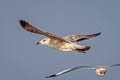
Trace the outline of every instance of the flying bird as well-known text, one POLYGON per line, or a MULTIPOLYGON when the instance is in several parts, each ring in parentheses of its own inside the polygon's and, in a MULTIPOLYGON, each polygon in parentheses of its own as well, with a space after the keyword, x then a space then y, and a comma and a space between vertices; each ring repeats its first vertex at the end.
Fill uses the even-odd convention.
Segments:
POLYGON ((33 26, 24 20, 19 20, 19 24, 20 24, 22 28, 29 32, 30 32, 42 35, 48 37, 46 38, 45 38, 35 44, 37 45, 41 45, 39 44, 45 45, 51 48, 53 48, 57 50, 70 52, 75 51, 80 53, 84 53, 90 49, 92 47, 90 46, 79 45, 75 42, 78 42, 84 40, 89 40, 96 37, 97 36, 101 34, 101 32, 95 33, 97 34, 85 35, 71 35, 63 37, 61 37, 51 33, 43 31, 33 26))
POLYGON ((59 76, 72 71, 82 69, 90 69, 95 70, 95 71, 97 75, 102 77, 103 76, 104 76, 109 68, 115 67, 119 66, 120 68, 120 64, 113 64, 115 65, 105 66, 99 66, 95 67, 87 66, 79 66, 71 68, 69 68, 57 73, 46 77, 44 78, 49 78, 59 76))

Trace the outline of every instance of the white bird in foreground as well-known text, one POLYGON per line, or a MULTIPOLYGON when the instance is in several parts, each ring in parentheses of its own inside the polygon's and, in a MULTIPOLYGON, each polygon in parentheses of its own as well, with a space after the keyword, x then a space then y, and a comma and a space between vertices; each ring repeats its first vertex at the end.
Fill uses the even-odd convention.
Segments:
POLYGON ((55 74, 45 77, 45 78, 49 78, 59 76, 72 71, 80 69, 91 69, 95 70, 95 71, 97 75, 102 77, 103 76, 105 75, 109 67, 110 68, 119 66, 120 68, 120 64, 113 64, 115 65, 105 66, 99 66, 95 67, 87 66, 80 66, 72 68, 69 68, 55 74))
POLYGON ((43 31, 33 26, 27 22, 23 20, 19 20, 19 22, 22 28, 29 32, 30 32, 46 36, 49 38, 44 38, 44 39, 36 43, 36 45, 41 45, 39 44, 45 45, 51 48, 53 48, 57 50, 71 52, 71 51, 75 51, 80 53, 84 53, 90 49, 92 47, 88 46, 85 46, 76 44, 76 42, 78 42, 84 40, 89 40, 96 37, 97 36, 101 34, 101 32, 95 33, 97 34, 85 35, 72 35, 64 37, 63 38, 58 36, 57 35, 46 32, 43 31))

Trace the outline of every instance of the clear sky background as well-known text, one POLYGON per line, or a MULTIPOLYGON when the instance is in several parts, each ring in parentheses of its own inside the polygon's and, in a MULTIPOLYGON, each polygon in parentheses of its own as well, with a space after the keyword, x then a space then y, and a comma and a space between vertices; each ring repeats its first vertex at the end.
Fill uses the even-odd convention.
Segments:
POLYGON ((108 70, 108 73, 103 77, 98 77, 93 70, 85 70, 75 71, 55 78, 51 78, 47 79, 43 77, 45 77, 70 67, 87 65, 94 66, 110 65, 113 64, 120 63, 120 1, 118 0, 0 0, 0 56, 0 80, 74 80, 119 80, 120 78, 120 68, 116 68, 108 70), (19 19, 23 19, 27 21, 33 25, 45 31, 51 32, 61 36, 65 36, 73 34, 92 34, 98 32, 102 32, 102 34, 98 37, 89 41, 84 41, 79 43, 79 44, 90 45, 92 46, 91 50, 90 50, 85 54, 81 54, 74 52, 65 52, 57 51, 55 50, 42 45, 41 46, 37 46, 34 44, 45 37, 43 36, 39 36, 39 35, 28 32, 27 32, 20 27, 19 22, 18 24, 19 19))

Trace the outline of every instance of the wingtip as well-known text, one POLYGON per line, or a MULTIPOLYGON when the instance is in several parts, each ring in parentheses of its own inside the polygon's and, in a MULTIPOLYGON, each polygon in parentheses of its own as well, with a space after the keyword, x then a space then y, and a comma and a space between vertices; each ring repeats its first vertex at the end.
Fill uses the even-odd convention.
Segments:
POLYGON ((44 78, 47 78, 56 77, 58 75, 53 74, 55 75, 51 75, 44 78))
POLYGON ((20 19, 19 20, 20 24, 22 22, 26 22, 24 20, 20 19))
POLYGON ((101 35, 101 32, 97 32, 96 35, 96 36, 101 35))
POLYGON ((24 20, 20 19, 19 22, 19 24, 23 27, 25 27, 26 24, 29 24, 24 20))

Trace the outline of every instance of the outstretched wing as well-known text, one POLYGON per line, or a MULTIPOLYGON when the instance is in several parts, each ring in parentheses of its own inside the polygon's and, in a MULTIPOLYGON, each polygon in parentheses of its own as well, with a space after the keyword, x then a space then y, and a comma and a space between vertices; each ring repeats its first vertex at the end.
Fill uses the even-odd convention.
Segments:
POLYGON ((111 67, 115 67, 119 66, 120 68, 120 64, 115 64, 113 65, 108 66, 111 67))
POLYGON ((57 39, 61 41, 68 42, 66 40, 62 38, 57 36, 57 35, 46 32, 43 31, 33 26, 27 22, 23 20, 19 20, 19 22, 22 28, 29 32, 30 32, 42 35, 47 36, 47 37, 57 39))
POLYGON ((89 40, 96 37, 97 35, 98 37, 101 33, 102 32, 97 32, 99 33, 88 35, 72 35, 64 37, 64 39, 72 42, 76 42, 84 40, 89 40))
POLYGON ((44 78, 49 78, 59 76, 72 71, 79 69, 92 69, 94 67, 86 66, 77 66, 79 67, 69 68, 67 69, 57 73, 46 77, 44 78))

